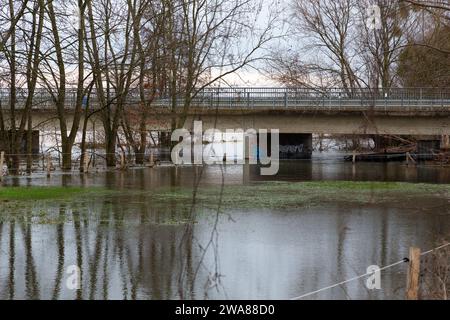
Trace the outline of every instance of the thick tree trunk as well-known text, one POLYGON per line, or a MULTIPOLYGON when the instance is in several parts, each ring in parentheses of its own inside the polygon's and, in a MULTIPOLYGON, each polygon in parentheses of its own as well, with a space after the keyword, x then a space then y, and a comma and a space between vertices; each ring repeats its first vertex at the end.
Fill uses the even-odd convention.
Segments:
POLYGON ((20 162, 20 157, 18 153, 14 148, 11 155, 10 156, 8 162, 8 166, 9 170, 12 175, 17 175, 19 174, 20 162))
POLYGON ((140 148, 136 148, 135 151, 135 163, 139 165, 143 165, 145 161, 145 150, 141 150, 140 148))
POLYGON ((72 168, 72 153, 73 143, 70 142, 65 139, 63 139, 62 142, 62 170, 65 171, 70 171, 72 168))
POLYGON ((105 137, 106 151, 106 163, 107 167, 115 167, 116 165, 116 154, 115 156, 116 148, 116 142, 115 135, 108 135, 105 137))

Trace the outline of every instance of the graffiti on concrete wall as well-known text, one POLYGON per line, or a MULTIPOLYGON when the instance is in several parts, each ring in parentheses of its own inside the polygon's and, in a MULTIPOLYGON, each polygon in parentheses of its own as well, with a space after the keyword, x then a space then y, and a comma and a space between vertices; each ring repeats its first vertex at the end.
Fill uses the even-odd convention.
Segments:
POLYGON ((279 150, 282 153, 290 153, 288 154, 303 153, 304 151, 304 145, 302 144, 298 145, 280 145, 279 150))

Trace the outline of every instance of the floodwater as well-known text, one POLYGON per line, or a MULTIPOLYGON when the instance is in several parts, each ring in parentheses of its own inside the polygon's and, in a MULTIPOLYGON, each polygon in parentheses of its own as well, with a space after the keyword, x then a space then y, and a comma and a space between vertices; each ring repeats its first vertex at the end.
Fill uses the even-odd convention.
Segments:
MULTIPOLYGON (((439 183, 450 183, 450 169, 430 166, 408 167, 398 163, 361 163, 354 165, 316 154, 313 161, 282 162, 279 176, 261 179, 256 168, 244 166, 173 167, 92 173, 86 176, 54 174, 49 180, 46 176, 7 178, 4 185, 32 185, 103 186, 124 192, 95 198, 82 197, 73 202, 36 203, 30 210, 43 210, 55 220, 48 223, 32 223, 21 219, 0 222, 0 299, 289 299, 365 273, 370 265, 384 266, 403 259, 412 245, 427 249, 435 247, 439 240, 450 234, 450 212, 448 200, 425 195, 416 204, 399 195, 398 202, 361 205, 343 202, 333 203, 327 202, 309 207, 276 209, 240 209, 239 202, 220 211, 195 203, 167 198, 163 205, 154 203, 146 195, 132 190, 149 192, 163 188, 184 187, 190 189, 198 179, 203 187, 221 186, 223 177, 226 187, 249 185, 261 180, 306 181, 339 180, 354 181, 393 181, 439 183), (81 273, 80 290, 73 289, 73 270, 70 266, 79 266, 81 273), (194 224, 186 220, 192 209, 198 211, 194 224)), ((305 299, 403 299, 406 279, 406 264, 401 264, 381 273, 381 290, 368 290, 363 279, 309 296, 305 299)))

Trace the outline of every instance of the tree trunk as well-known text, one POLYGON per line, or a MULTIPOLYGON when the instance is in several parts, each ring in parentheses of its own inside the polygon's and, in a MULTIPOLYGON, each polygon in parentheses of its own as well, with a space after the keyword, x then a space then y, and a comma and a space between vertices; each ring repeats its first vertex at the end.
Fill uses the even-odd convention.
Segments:
POLYGON ((145 150, 141 150, 140 148, 136 148, 135 153, 135 163, 139 165, 143 165, 144 163, 145 157, 145 153, 144 155, 145 150))
MULTIPOLYGON (((146 120, 147 119, 144 115, 141 119, 140 128, 140 141, 139 146, 137 149, 137 153, 135 150, 135 160, 136 164, 142 165, 144 164, 146 147, 147 141, 146 120)), ((145 112, 144 110, 144 114, 145 116, 145 112)))
POLYGON ((66 139, 62 139, 62 170, 65 171, 70 171, 72 168, 72 153, 73 143, 72 143, 66 139))
POLYGON ((31 112, 29 112, 27 124, 28 125, 27 130, 27 173, 30 174, 32 173, 32 160, 33 162, 32 154, 33 150, 32 146, 33 142, 32 135, 32 119, 31 112))
POLYGON ((105 139, 106 149, 106 163, 107 167, 115 167, 116 165, 116 158, 115 154, 116 148, 116 143, 115 139, 116 135, 110 134, 112 135, 106 135, 105 139))

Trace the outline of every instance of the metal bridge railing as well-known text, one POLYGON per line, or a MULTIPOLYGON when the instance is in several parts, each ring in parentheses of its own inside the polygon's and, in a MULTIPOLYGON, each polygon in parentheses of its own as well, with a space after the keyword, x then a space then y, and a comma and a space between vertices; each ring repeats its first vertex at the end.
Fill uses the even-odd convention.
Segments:
MULTIPOLYGON (((432 88, 414 88, 366 89, 346 90, 342 88, 313 89, 305 88, 228 87, 224 88, 208 87, 200 91, 192 101, 191 105, 196 107, 230 109, 236 108, 241 109, 267 108, 271 109, 290 108, 367 108, 371 107, 380 108, 389 108, 398 107, 402 108, 441 107, 450 108, 450 89, 432 88)), ((39 109, 53 108, 55 101, 53 95, 46 89, 35 89, 33 100, 33 109, 39 109)), ((139 105, 141 101, 138 89, 131 89, 125 99, 125 105, 139 105)), ((169 96, 162 93, 158 95, 151 105, 162 107, 170 107, 172 100, 169 96)), ((76 95, 76 89, 66 89, 65 104, 68 109, 75 107, 76 95)), ((0 99, 3 109, 7 109, 10 104, 10 89, 0 88, 0 99)), ((25 103, 28 93, 26 89, 17 89, 16 102, 18 106, 25 103)), ((89 96, 90 105, 95 108, 98 104, 98 96, 94 89, 89 96)), ((182 95, 177 98, 177 106, 184 106, 184 101, 182 95)), ((114 97, 118 96, 114 91, 110 91, 109 96, 114 101, 114 97)), ((152 93, 150 91, 146 94, 150 97, 152 93)))

